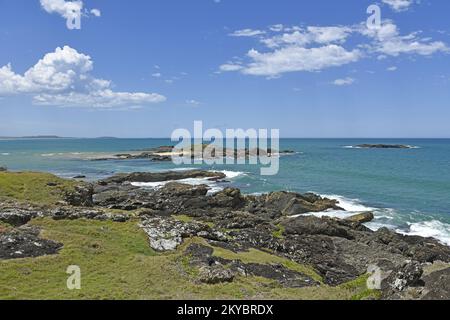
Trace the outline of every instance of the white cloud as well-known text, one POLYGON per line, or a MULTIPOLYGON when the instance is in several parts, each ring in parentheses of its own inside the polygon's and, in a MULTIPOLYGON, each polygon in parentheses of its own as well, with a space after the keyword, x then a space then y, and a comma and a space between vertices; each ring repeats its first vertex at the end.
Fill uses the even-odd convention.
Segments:
POLYGON ((154 73, 153 72, 152 77, 159 78, 163 75, 160 73, 154 73))
POLYGON ((346 38, 351 34, 352 30, 350 27, 344 27, 340 26, 334 27, 324 27, 310 26, 305 29, 299 28, 294 28, 293 31, 271 37, 265 38, 261 40, 264 44, 270 48, 273 48, 289 44, 303 46, 313 43, 324 44, 345 42, 346 38))
POLYGON ((415 0, 382 0, 383 3, 387 4, 395 11, 404 11, 409 9, 411 5, 415 4, 415 0))
POLYGON ((260 30, 246 29, 242 29, 244 30, 238 30, 234 32, 231 34, 229 35, 236 37, 252 37, 260 35, 265 34, 265 32, 260 30))
POLYGON ((82 10, 83 6, 83 2, 81 1, 75 1, 55 0, 40 0, 40 3, 42 7, 46 12, 51 13, 57 13, 62 16, 62 17, 67 19, 67 18, 71 17, 74 11, 80 12, 82 10))
POLYGON ((395 66, 390 66, 392 67, 388 67, 387 70, 388 71, 393 72, 397 70, 398 68, 395 66))
MULTIPOLYGON (((272 78, 288 72, 319 71, 327 68, 340 66, 358 61, 364 57, 386 58, 403 54, 428 56, 440 52, 449 53, 450 49, 443 41, 434 41, 430 38, 420 37, 420 32, 416 32, 405 35, 401 35, 396 25, 389 20, 385 20, 379 29, 368 29, 366 24, 347 26, 334 26, 284 27, 280 25, 270 26, 267 31, 258 31, 259 34, 265 34, 259 40, 268 50, 254 49, 249 50, 245 59, 236 58, 232 59, 238 62, 228 62, 219 66, 220 72, 239 72, 252 75, 264 76, 272 78), (346 43, 351 35, 357 40, 352 44, 346 43)), ((244 29, 248 35, 251 29, 244 29)))
POLYGON ((271 31, 278 32, 282 31, 284 28, 283 24, 276 24, 269 27, 271 28, 269 28, 271 31))
POLYGON ((101 11, 98 9, 93 9, 89 12, 92 14, 97 17, 101 17, 101 11))
MULTIPOLYGON (((72 17, 74 12, 82 12, 83 6, 83 1, 81 0, 68 1, 62 0, 40 0, 41 7, 47 12, 51 14, 52 13, 56 13, 66 19, 72 17)), ((102 12, 98 9, 93 9, 89 11, 93 16, 100 17, 102 12)))
POLYGON ((162 102, 166 100, 164 96, 152 93, 128 92, 116 92, 112 90, 110 81, 93 77, 90 73, 93 69, 93 62, 90 56, 80 53, 67 45, 62 48, 58 48, 53 52, 47 54, 22 75, 15 73, 10 64, 0 68, 0 95, 10 95, 29 94, 33 96, 33 103, 41 105, 91 107, 100 107, 109 108, 123 106, 146 105, 150 103, 162 102))
POLYGON ((336 79, 333 83, 334 85, 339 86, 347 86, 353 84, 355 81, 355 79, 348 77, 346 78, 340 79, 336 79))
POLYGON ((188 100, 186 100, 186 103, 190 105, 199 106, 201 103, 199 101, 192 99, 188 100))
MULTIPOLYGON (((239 71, 245 74, 264 76, 271 78, 280 76, 282 73, 304 71, 318 71, 330 67, 342 65, 359 60, 362 54, 359 49, 347 50, 340 45, 345 41, 352 31, 350 27, 339 26, 333 27, 324 27, 312 26, 305 28, 296 27, 284 28, 281 24, 269 26, 269 30, 275 32, 286 31, 286 33, 269 36, 259 40, 268 48, 272 50, 268 52, 262 52, 252 49, 247 53, 247 57, 251 60, 248 64, 234 63, 227 63, 220 66, 220 71, 239 71), (307 45, 316 45, 316 47, 307 47, 307 45)), ((233 32, 232 36, 251 36, 267 34, 267 32, 258 30, 248 29, 233 32)))
POLYGON ((383 23, 381 27, 377 29, 369 29, 365 28, 361 29, 361 33, 373 39, 372 50, 373 50, 383 55, 394 56, 398 56, 401 54, 415 54, 427 56, 439 52, 449 52, 449 47, 444 42, 438 41, 433 41, 429 38, 421 38, 418 36, 421 32, 415 32, 403 36, 399 34, 398 27, 392 22, 388 20, 383 23))
POLYGON ((220 66, 220 70, 225 72, 232 71, 237 71, 242 69, 244 67, 238 64, 228 63, 220 66))
POLYGON ((265 76, 275 76, 286 72, 305 71, 319 71, 325 68, 344 65, 348 63, 358 61, 362 53, 358 50, 348 51, 342 47, 334 44, 325 46, 313 48, 306 48, 298 46, 290 46, 279 49, 272 52, 265 53, 261 53, 253 49, 248 52, 248 56, 252 61, 241 70, 245 74, 265 76))

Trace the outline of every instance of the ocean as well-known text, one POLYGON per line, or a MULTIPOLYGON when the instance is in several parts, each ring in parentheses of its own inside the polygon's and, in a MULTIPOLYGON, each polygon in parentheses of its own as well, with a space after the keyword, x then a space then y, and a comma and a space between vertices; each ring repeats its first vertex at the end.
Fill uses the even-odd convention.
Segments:
MULTIPOLYGON (((50 172, 62 177, 70 178, 77 175, 85 175, 89 181, 109 176, 119 172, 181 170, 197 168, 222 171, 226 173, 230 183, 225 185, 208 182, 213 191, 218 191, 226 185, 234 185, 247 194, 257 194, 281 190, 300 192, 312 192, 340 200, 341 206, 350 213, 335 212, 331 211, 315 215, 341 216, 362 211, 373 211, 376 219, 366 226, 375 230, 381 227, 388 227, 401 233, 435 238, 450 245, 450 139, 281 139, 280 150, 290 149, 296 153, 280 157, 280 174, 273 176, 261 176, 259 166, 247 165, 222 165, 218 166, 192 165, 177 166, 172 163, 156 163, 145 160, 125 160, 91 161, 90 157, 145 149, 172 144, 169 139, 125 139, 103 138, 100 139, 0 139, 0 166, 7 166, 9 170, 16 171, 24 170, 50 172), (416 147, 411 149, 360 149, 353 146, 365 143, 402 144, 416 147)), ((188 183, 205 183, 194 179, 188 183)))

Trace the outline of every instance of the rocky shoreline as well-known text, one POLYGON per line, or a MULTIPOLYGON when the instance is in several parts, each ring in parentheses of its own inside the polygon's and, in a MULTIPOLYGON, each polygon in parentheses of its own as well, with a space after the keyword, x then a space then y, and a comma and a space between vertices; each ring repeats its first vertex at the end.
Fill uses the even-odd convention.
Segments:
POLYGON ((84 219, 121 223, 134 219, 147 236, 150 247, 159 253, 175 251, 188 239, 202 239, 199 243, 190 244, 184 253, 190 265, 198 271, 197 281, 209 284, 232 282, 236 276, 251 275, 275 280, 287 287, 313 287, 321 283, 331 286, 339 286, 374 271, 381 284, 381 294, 383 299, 450 299, 448 284, 450 277, 450 248, 433 239, 414 236, 403 236, 385 228, 374 232, 363 225, 373 219, 373 213, 366 212, 344 219, 311 216, 307 213, 341 209, 338 202, 309 193, 275 192, 258 196, 241 194, 240 189, 230 188, 211 194, 206 185, 191 185, 180 183, 183 179, 200 178, 221 181, 226 178, 223 173, 195 170, 157 173, 143 173, 121 174, 90 184, 81 182, 60 201, 50 208, 4 200, 0 202, 0 221, 12 227, 4 229, 0 226, 0 259, 12 259, 52 254, 57 254, 64 244, 40 238, 38 230, 29 226, 28 222, 37 217, 49 217, 55 220, 67 220, 84 219), (222 248, 236 253, 257 250, 303 265, 310 266, 320 279, 307 272, 294 271, 280 264, 246 263, 242 261, 225 259, 215 255, 211 247, 222 248), (167 182, 157 188, 142 188, 132 184, 147 182, 167 182), (433 272, 429 272, 436 264, 445 266, 433 272))
POLYGON ((219 157, 219 150, 222 157, 230 157, 236 159, 247 158, 259 156, 263 156, 270 157, 280 155, 294 154, 295 152, 291 150, 284 150, 280 152, 269 148, 265 150, 257 148, 252 149, 248 148, 240 149, 236 148, 234 149, 224 148, 220 150, 205 144, 200 146, 196 149, 193 145, 190 150, 178 150, 173 146, 162 146, 155 148, 124 153, 107 156, 92 158, 91 161, 125 160, 138 160, 145 159, 154 162, 165 162, 172 161, 173 157, 182 157, 195 159, 199 158, 200 159, 208 158, 213 159, 219 157))

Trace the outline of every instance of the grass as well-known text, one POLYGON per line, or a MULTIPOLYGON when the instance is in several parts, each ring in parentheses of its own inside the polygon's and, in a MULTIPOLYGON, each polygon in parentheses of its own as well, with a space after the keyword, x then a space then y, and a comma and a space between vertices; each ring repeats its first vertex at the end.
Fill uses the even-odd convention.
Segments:
MULTIPOLYGON (((42 237, 60 242, 64 245, 59 254, 41 257, 10 260, 0 260, 0 299, 214 299, 360 299, 372 296, 373 292, 368 291, 364 281, 360 279, 339 287, 320 286, 304 288, 284 288, 278 282, 264 278, 237 276, 233 282, 215 285, 200 284, 196 280, 199 272, 189 264, 189 258, 183 251, 193 242, 206 244, 205 240, 197 238, 188 239, 176 252, 160 254, 151 249, 146 235, 138 226, 139 219, 134 218, 124 223, 115 223, 110 221, 66 220, 55 221, 49 218, 37 218, 29 223, 42 229, 42 237), (81 290, 67 290, 66 282, 69 276, 66 272, 69 265, 78 265, 81 269, 81 290)), ((78 182, 61 179, 49 174, 27 172, 23 173, 0 172, 0 197, 39 204, 51 205, 60 200, 66 191, 71 191, 78 182), (56 187, 49 187, 48 182, 56 183, 56 187)), ((213 247, 215 255, 232 260, 240 260, 245 263, 259 263, 264 264, 279 263, 293 270, 304 273, 320 282, 321 278, 310 266, 302 265, 266 252, 254 249, 244 252, 235 253, 218 247, 213 247)), ((194 220, 186 216, 175 216, 178 220, 188 222, 194 220)), ((0 232, 8 230, 12 227, 4 223, 0 223, 0 232)))
POLYGON ((174 219, 179 221, 182 222, 188 223, 194 221, 194 219, 193 218, 186 215, 177 215, 173 216, 174 219))
POLYGON ((272 233, 273 237, 277 238, 278 239, 283 239, 284 237, 285 227, 280 224, 279 223, 276 227, 279 229, 277 230, 272 233))
POLYGON ((381 292, 378 290, 367 289, 367 282, 370 276, 369 274, 366 274, 354 280, 344 284, 340 286, 339 287, 345 290, 349 290, 360 289, 358 293, 354 294, 351 298, 351 300, 358 300, 373 299, 377 300, 381 298, 381 292))
POLYGON ((76 184, 81 184, 78 182, 59 178, 51 174, 30 172, 0 172, 0 196, 6 198, 12 198, 16 200, 48 205, 54 204, 63 199, 65 192, 73 191, 76 184), (56 184, 56 186, 50 186, 49 183, 53 185, 56 184))
MULTIPOLYGON (((43 237, 62 242, 64 246, 58 255, 12 260, 0 260, 0 299, 212 299, 349 299, 364 291, 365 287, 352 286, 340 288, 333 288, 324 285, 310 288, 283 288, 277 282, 257 277, 237 277, 233 283, 214 285, 199 284, 195 282, 196 271, 184 272, 187 264, 186 255, 182 252, 190 243, 203 240, 197 239, 190 239, 175 252, 167 254, 158 254, 149 248, 146 236, 137 225, 137 220, 121 223, 79 220, 71 221, 55 221, 48 218, 41 218, 32 220, 31 224, 41 227, 43 237), (68 276, 65 271, 69 265, 78 265, 81 269, 81 290, 67 290, 66 283, 68 276)), ((256 250, 236 254, 220 248, 214 248, 215 254, 232 259, 237 258, 245 262, 272 263, 282 263, 295 270, 306 272, 303 267, 267 253, 256 250)))
POLYGON ((253 248, 247 251, 241 252, 236 253, 222 248, 214 248, 214 255, 225 259, 232 260, 239 260, 244 263, 274 264, 280 264, 292 270, 305 274, 309 276, 313 279, 319 282, 323 281, 322 277, 311 267, 306 265, 299 264, 290 260, 286 258, 281 257, 262 251, 253 248))

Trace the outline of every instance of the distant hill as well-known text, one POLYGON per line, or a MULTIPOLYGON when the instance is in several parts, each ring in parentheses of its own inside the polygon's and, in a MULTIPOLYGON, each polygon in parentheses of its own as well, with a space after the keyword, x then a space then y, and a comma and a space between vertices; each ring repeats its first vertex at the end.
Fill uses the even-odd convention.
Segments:
POLYGON ((56 136, 52 135, 38 135, 36 136, 22 136, 18 137, 4 136, 0 136, 0 139, 61 139, 65 137, 56 136))

